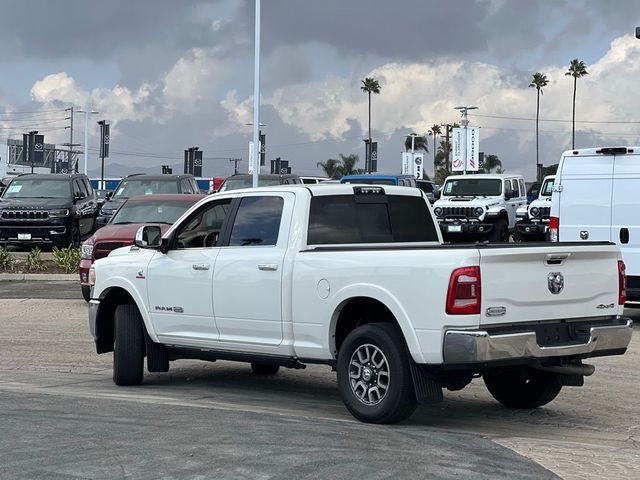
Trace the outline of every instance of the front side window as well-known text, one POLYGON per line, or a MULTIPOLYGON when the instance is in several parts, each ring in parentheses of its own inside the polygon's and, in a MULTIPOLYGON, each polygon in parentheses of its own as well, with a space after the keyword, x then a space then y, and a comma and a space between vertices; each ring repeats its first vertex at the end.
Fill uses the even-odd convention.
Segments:
POLYGON ((229 211, 231 199, 222 200, 208 203, 192 215, 185 222, 177 232, 176 237, 176 245, 178 249, 187 248, 197 248, 218 246, 220 239, 224 221, 229 211))
POLYGON ((446 180, 443 190, 443 196, 498 196, 502 194, 502 180, 498 179, 487 179, 462 178, 446 180))
POLYGON ((235 218, 231 233, 229 244, 230 246, 271 245, 276 245, 279 231, 284 203, 283 199, 278 196, 258 196, 256 197, 246 197, 242 199, 235 218))
POLYGON ((62 180, 36 179, 23 179, 15 178, 7 188, 3 194, 3 198, 61 198, 68 199, 72 196, 71 187, 71 183, 68 179, 62 180))
POLYGON ((553 188, 554 184, 554 180, 552 177, 551 179, 547 179, 544 183, 540 193, 541 196, 552 196, 553 188))
POLYGON ((437 232, 427 205, 422 197, 394 195, 381 197, 378 201, 360 201, 356 195, 312 197, 311 204, 307 243, 311 245, 404 242, 429 242, 438 241, 437 232))

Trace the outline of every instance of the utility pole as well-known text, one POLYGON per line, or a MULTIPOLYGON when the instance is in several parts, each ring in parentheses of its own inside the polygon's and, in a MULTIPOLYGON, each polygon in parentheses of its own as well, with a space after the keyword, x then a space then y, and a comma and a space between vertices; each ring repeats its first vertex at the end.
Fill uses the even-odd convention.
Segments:
POLYGON ((68 158, 68 168, 71 169, 73 168, 72 160, 73 146, 74 146, 73 141, 73 130, 74 112, 74 108, 73 106, 64 110, 66 111, 70 111, 70 127, 69 125, 70 133, 69 147, 68 158))
POLYGON ((461 112, 462 121, 460 122, 463 127, 464 131, 463 149, 463 156, 464 160, 463 167, 463 175, 466 175, 467 171, 468 152, 467 151, 467 137, 468 115, 468 111, 477 109, 479 107, 471 106, 459 106, 454 108, 461 112))
POLYGON ((28 152, 29 158, 31 165, 31 172, 33 175, 34 171, 34 150, 35 136, 39 132, 34 130, 35 131, 31 131, 27 134, 29 135, 28 140, 28 152))
POLYGON ((229 161, 234 163, 234 175, 237 175, 238 173, 238 162, 242 161, 241 160, 240 158, 232 158, 234 159, 229 159, 229 161))
POLYGON ((260 107, 260 20, 261 0, 255 0, 255 27, 254 34, 255 38, 254 53, 254 101, 253 124, 253 143, 254 147, 252 152, 253 154, 250 160, 253 166, 252 185, 253 188, 258 187, 259 170, 260 170, 258 149, 259 141, 260 107))
POLYGON ((101 177, 99 187, 99 189, 104 189, 104 169, 105 149, 104 147, 106 120, 102 120, 97 122, 100 127, 100 146, 101 168, 101 177))

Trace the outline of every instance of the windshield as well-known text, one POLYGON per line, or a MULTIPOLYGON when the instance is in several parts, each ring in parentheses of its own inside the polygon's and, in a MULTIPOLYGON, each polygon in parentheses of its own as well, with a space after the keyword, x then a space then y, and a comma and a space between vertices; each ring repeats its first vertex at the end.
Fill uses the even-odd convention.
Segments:
POLYGON ((112 219, 111 224, 144 223, 165 223, 172 224, 195 203, 193 202, 168 202, 165 200, 154 200, 152 201, 128 201, 119 209, 112 219))
POLYGON ((178 182, 174 179, 161 180, 159 179, 153 180, 140 178, 138 179, 122 180, 112 198, 126 198, 139 195, 164 194, 178 193, 178 182))
POLYGON ((483 179, 465 178, 463 179, 452 179, 446 181, 443 191, 443 196, 499 196, 502 192, 502 179, 483 179))
POLYGON ((554 179, 547 179, 544 183, 542 188, 540 191, 540 196, 552 196, 553 187, 554 183, 554 179))
MULTIPOLYGON (((248 188, 252 187, 252 177, 246 177, 244 178, 238 178, 228 179, 224 182, 219 191, 220 192, 235 190, 244 188, 248 188)), ((267 179, 263 178, 259 178, 258 186, 273 186, 280 185, 280 180, 276 178, 271 178, 267 179)))
POLYGON ((40 179, 14 179, 4 192, 3 198, 31 198, 35 197, 46 198, 56 198, 71 199, 71 187, 68 179, 64 180, 40 179))

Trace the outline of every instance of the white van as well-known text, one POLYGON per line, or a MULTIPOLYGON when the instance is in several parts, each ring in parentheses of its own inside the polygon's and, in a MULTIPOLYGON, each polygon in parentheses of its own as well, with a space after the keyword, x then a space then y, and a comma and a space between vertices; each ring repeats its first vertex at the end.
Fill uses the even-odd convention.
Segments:
POLYGON ((613 147, 572 150, 563 153, 557 171, 552 200, 549 234, 550 241, 608 241, 615 242, 621 250, 626 269, 627 281, 627 297, 629 301, 640 302, 640 147, 613 147))

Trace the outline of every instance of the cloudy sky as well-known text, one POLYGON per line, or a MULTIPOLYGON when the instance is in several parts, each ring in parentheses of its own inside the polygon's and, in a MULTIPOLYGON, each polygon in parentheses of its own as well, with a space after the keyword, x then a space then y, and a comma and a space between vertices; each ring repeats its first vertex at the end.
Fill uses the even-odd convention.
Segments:
MULTIPOLYGON (((571 58, 584 60, 590 75, 578 81, 576 147, 640 144, 640 125, 638 79, 640 71, 640 40, 635 39, 634 30, 640 23, 640 3, 636 0, 456 0, 440 1, 414 0, 262 0, 261 120, 267 135, 267 160, 277 156, 289 160, 298 174, 317 174, 316 162, 355 152, 363 160, 367 123, 367 96, 360 89, 360 80, 369 75, 379 80, 383 91, 372 99, 372 135, 379 143, 380 171, 399 171, 404 134, 426 132, 430 125, 458 121, 454 106, 464 104, 479 106, 470 124, 481 127, 481 150, 499 155, 507 171, 523 173, 530 180, 535 174, 535 89, 528 87, 533 72, 544 72, 550 81, 541 100, 540 142, 542 163, 556 163, 562 151, 571 147, 571 79, 564 75, 571 58)), ((101 112, 90 121, 90 171, 96 166, 97 119, 111 121, 111 157, 107 163, 107 175, 118 164, 160 171, 160 165, 180 163, 185 147, 198 146, 204 151, 206 175, 225 175, 233 172, 229 158, 242 157, 241 170, 245 171, 251 130, 253 95, 254 0, 110 0, 4 0, 0 24, 0 144, 34 128, 45 134, 47 143, 69 142, 65 107, 89 105, 101 112)), ((75 141, 83 139, 84 117, 75 115, 75 141)))

